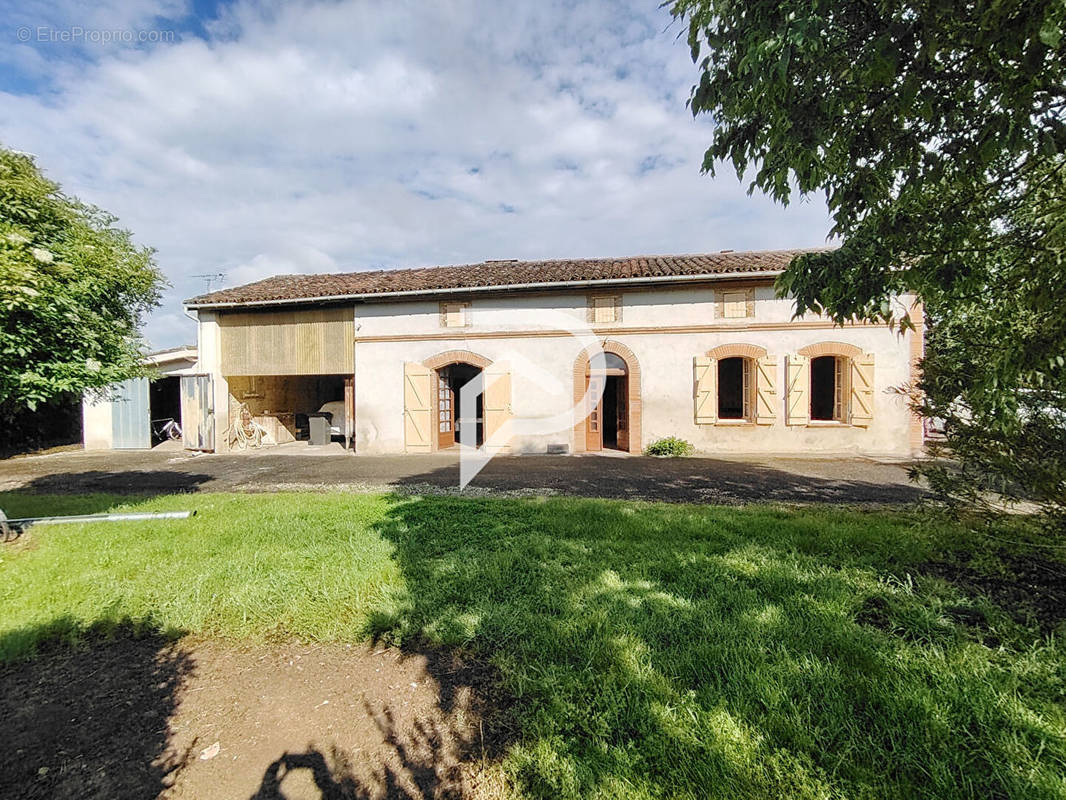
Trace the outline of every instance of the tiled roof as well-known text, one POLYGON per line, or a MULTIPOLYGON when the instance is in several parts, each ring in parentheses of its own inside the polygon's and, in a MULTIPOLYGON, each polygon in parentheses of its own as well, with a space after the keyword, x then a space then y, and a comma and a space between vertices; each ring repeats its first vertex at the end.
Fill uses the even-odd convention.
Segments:
POLYGON ((189 299, 186 304, 193 307, 219 305, 277 303, 396 293, 430 293, 467 289, 611 280, 693 277, 740 273, 782 272, 796 255, 818 250, 794 249, 786 250, 738 252, 728 251, 706 254, 528 261, 487 261, 479 264, 327 274, 281 275, 241 286, 217 291, 189 299))

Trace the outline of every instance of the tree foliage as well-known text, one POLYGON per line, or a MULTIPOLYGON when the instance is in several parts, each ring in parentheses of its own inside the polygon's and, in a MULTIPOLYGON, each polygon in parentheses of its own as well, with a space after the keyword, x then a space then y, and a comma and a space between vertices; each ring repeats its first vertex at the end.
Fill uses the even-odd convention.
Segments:
POLYGON ((164 279, 154 263, 152 250, 134 245, 130 233, 115 226, 116 219, 104 211, 64 195, 57 184, 45 178, 29 156, 0 147, 0 425, 6 425, 21 412, 58 397, 100 388, 142 372, 140 362, 144 347, 138 332, 145 314, 158 304, 164 279))
POLYGON ((931 465, 926 472, 947 497, 975 500, 987 486, 1038 500, 1053 512, 1066 513, 1066 261, 1066 160, 1066 41, 1066 2, 1052 0, 672 0, 671 11, 687 23, 688 42, 701 74, 689 101, 694 114, 709 113, 717 124, 703 166, 710 174, 723 161, 753 179, 750 186, 786 204, 796 194, 825 193, 840 248, 797 258, 779 282, 779 290, 796 298, 796 312, 820 311, 841 322, 853 319, 911 323, 894 299, 911 292, 922 300, 931 326, 923 368, 921 413, 943 419, 955 466, 931 465))

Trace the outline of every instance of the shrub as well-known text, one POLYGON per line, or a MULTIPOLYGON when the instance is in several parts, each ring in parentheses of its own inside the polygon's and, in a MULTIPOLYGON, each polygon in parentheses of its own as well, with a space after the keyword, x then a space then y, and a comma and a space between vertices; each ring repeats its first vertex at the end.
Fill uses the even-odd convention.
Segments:
POLYGON ((646 455, 676 457, 688 455, 694 452, 695 449, 693 445, 687 441, 676 437, 667 437, 658 440, 650 444, 645 451, 646 455))

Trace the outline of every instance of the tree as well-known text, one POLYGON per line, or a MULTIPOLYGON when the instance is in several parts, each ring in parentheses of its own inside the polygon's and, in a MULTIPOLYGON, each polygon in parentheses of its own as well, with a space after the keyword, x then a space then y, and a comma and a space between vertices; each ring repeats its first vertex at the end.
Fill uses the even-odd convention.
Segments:
POLYGON ((93 390, 144 372, 140 364, 145 344, 138 333, 145 314, 158 304, 164 278, 153 262, 153 250, 135 245, 129 232, 115 227, 116 217, 63 194, 58 185, 42 176, 32 157, 0 147, 0 428, 10 425, 17 415, 58 397, 93 390))
POLYGON ((930 323, 918 411, 943 420, 955 465, 929 464, 923 470, 947 499, 977 500, 990 485, 1013 497, 1030 496, 1054 514, 1066 515, 1066 301, 1064 257, 1066 222, 1066 49, 1063 45, 1066 3, 1053 0, 671 0, 671 12, 687 24, 688 42, 701 74, 689 100, 693 114, 710 113, 716 125, 703 167, 712 174, 721 161, 752 177, 749 191, 761 190, 784 204, 796 194, 825 193, 839 249, 798 257, 778 282, 779 292, 795 297, 797 313, 816 310, 840 322, 854 319, 912 324, 893 299, 911 291, 922 300, 930 323))

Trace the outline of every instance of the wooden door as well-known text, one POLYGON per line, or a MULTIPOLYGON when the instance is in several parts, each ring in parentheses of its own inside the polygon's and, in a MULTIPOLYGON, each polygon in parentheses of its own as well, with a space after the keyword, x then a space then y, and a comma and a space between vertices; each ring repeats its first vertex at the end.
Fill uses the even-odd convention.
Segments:
POLYGON ((628 451, 630 446, 629 437, 629 426, 628 421, 629 417, 628 400, 628 376, 618 376, 614 382, 616 393, 616 426, 617 446, 619 450, 628 451))
POLYGON ((602 375, 588 375, 586 379, 586 394, 588 409, 585 423, 586 435, 586 451, 602 451, 602 396, 604 385, 604 379, 602 375))
POLYGON ((213 381, 209 374, 181 376, 181 398, 183 441, 185 449, 205 451, 213 451, 215 447, 215 431, 213 381))
POLYGON ((437 411, 438 431, 437 448, 441 449, 452 447, 455 443, 455 394, 451 386, 446 367, 436 371, 437 381, 437 411))

